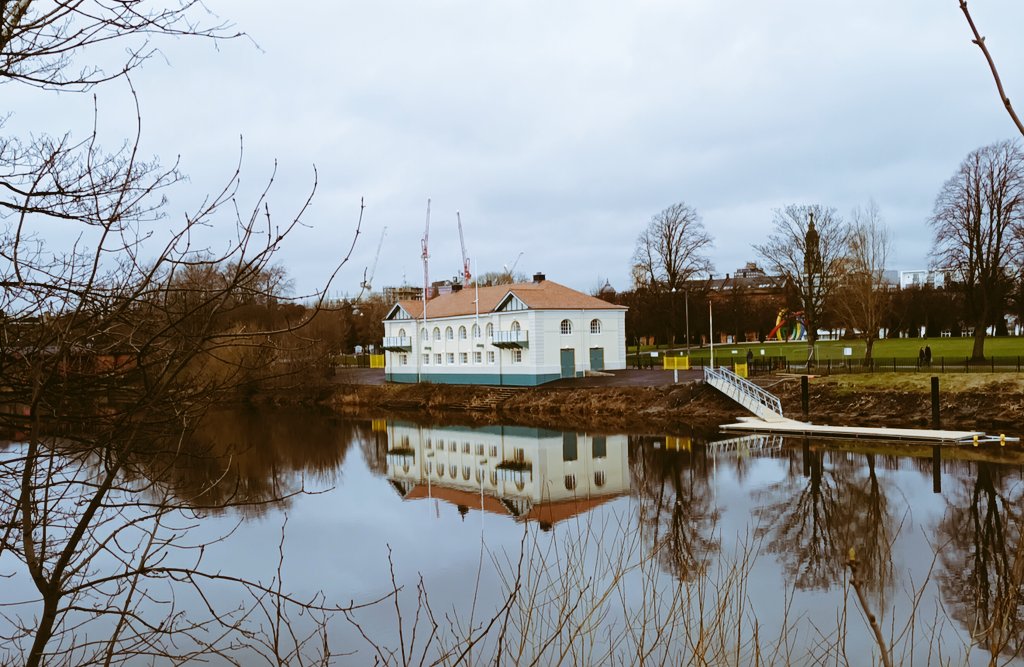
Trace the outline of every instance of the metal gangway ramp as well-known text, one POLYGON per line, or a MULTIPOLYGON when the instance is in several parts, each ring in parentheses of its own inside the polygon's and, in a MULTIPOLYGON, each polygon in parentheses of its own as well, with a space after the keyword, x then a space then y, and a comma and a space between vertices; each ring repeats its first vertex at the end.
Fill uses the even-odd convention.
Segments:
POLYGON ((705 382, 736 402, 764 421, 769 422, 776 422, 787 421, 782 412, 781 399, 726 368, 704 367, 703 371, 705 382))

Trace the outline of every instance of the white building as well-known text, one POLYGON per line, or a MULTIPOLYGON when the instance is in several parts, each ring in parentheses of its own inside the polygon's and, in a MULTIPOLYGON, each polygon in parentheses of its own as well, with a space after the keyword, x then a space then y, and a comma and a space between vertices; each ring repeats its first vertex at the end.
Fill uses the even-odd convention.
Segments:
POLYGON ((385 374, 388 381, 531 386, 567 377, 579 377, 590 371, 625 369, 625 308, 582 293, 546 279, 543 274, 535 274, 533 282, 465 289, 428 300, 425 309, 422 301, 400 301, 391 308, 384 321, 385 374))
POLYGON ((544 528, 587 511, 630 490, 627 436, 564 432, 516 426, 434 428, 393 422, 388 424, 387 477, 404 500, 435 498, 455 505, 463 513, 473 510, 508 516, 521 521, 536 521, 544 528))
POLYGON ((945 285, 946 275, 946 271, 921 270, 899 271, 899 283, 901 289, 930 286, 934 288, 940 289, 945 285))

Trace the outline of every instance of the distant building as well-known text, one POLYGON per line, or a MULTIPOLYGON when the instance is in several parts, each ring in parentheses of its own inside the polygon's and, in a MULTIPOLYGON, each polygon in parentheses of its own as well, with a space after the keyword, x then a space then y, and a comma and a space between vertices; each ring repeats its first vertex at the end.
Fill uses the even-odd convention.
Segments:
POLYGON ((423 300, 403 300, 393 305, 384 320, 385 375, 388 381, 411 383, 420 382, 532 386, 562 378, 582 376, 588 371, 625 369, 625 308, 547 280, 543 274, 535 274, 533 282, 462 289, 427 300, 425 313, 423 300))
POLYGON ((687 282, 689 286, 706 285, 710 291, 723 291, 737 289, 742 289, 751 294, 778 294, 782 292, 786 283, 784 276, 775 276, 769 275, 754 262, 748 262, 744 267, 736 270, 731 276, 728 272, 723 278, 716 278, 709 276, 706 282, 697 278, 687 282))
POLYGON ((928 286, 936 288, 944 288, 946 280, 946 272, 940 270, 936 271, 930 270, 899 271, 899 284, 901 289, 917 288, 928 286))
POLYGON ((403 286, 385 287, 383 290, 383 298, 386 303, 395 303, 400 301, 421 299, 423 294, 423 288, 409 285, 401 285, 403 286))

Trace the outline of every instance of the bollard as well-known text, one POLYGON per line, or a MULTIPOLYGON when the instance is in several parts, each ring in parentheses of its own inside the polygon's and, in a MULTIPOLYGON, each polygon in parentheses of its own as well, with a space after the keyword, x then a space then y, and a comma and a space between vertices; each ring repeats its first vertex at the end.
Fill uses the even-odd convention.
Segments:
POLYGON ((1005 447, 1006 442, 1006 438, 1005 434, 1000 434, 1000 446, 1005 447))
POLYGON ((979 446, 978 435, 975 434, 973 437, 973 445, 974 447, 978 447, 979 446))
POLYGON ((809 414, 809 382, 807 374, 806 375, 801 376, 801 392, 802 410, 804 421, 808 420, 809 414))
POLYGON ((941 447, 936 445, 937 446, 933 446, 932 461, 933 494, 941 494, 941 447))
POLYGON ((931 376, 931 396, 932 418, 932 428, 938 430, 940 427, 939 396, 939 380, 938 376, 931 376))

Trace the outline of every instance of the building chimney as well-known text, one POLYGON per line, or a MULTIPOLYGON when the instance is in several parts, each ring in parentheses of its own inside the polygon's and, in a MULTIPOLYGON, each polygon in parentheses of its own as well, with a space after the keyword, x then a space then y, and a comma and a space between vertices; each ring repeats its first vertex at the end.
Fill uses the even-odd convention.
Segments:
POLYGON ((545 274, 538 272, 533 275, 533 282, 535 283, 539 283, 544 281, 546 277, 545 278, 545 274))

